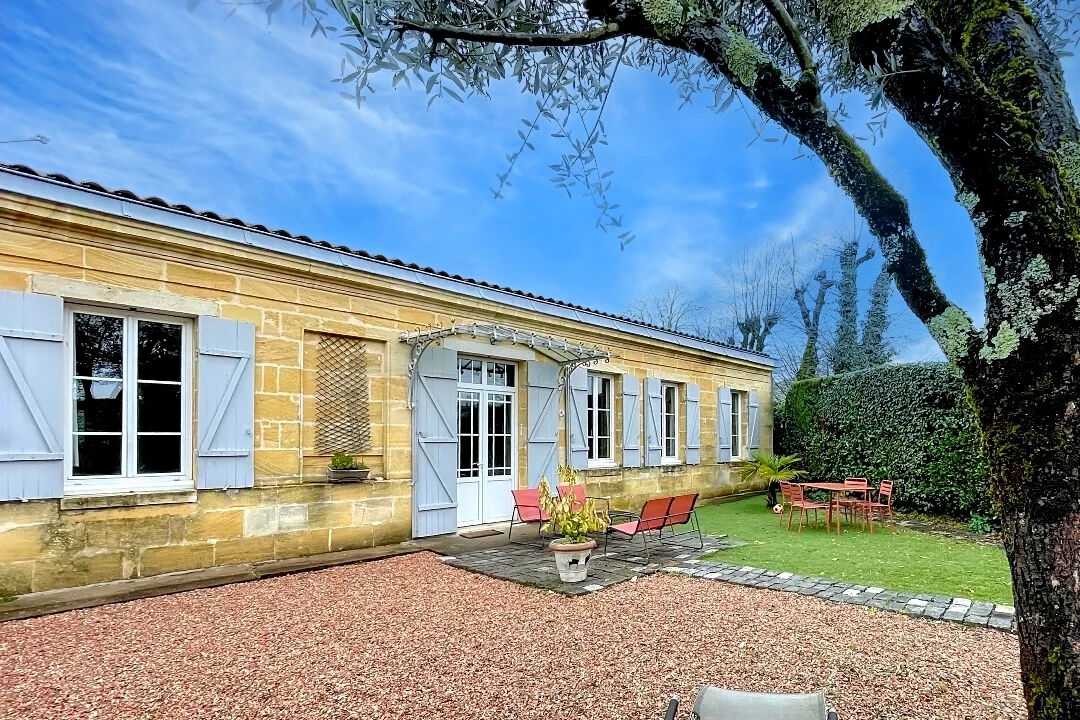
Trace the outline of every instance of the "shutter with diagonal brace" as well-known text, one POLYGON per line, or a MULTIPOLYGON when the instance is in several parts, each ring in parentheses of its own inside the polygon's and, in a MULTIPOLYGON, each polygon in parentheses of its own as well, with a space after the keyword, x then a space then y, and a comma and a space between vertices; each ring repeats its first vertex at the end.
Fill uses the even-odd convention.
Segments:
POLYGON ((59 498, 63 494, 64 465, 63 446, 64 399, 63 302, 59 297, 28 293, 0 291, 0 407, 3 417, 0 427, 0 500, 59 498))
POLYGON ((748 405, 749 409, 748 414, 748 446, 751 450, 760 448, 759 406, 759 397, 757 391, 750 391, 748 394, 748 405))
POLYGON ((429 346, 420 357, 415 370, 413 422, 413 537, 424 537, 455 532, 457 528, 457 478, 458 456, 457 419, 457 387, 458 379, 456 350, 429 346))
POLYGON ((542 477, 548 479, 549 487, 553 488, 557 481, 558 451, 558 429, 560 404, 558 391, 559 379, 559 366, 553 363, 529 362, 527 366, 528 441, 527 456, 527 470, 528 488, 538 487, 542 477))
POLYGON ((639 406, 640 402, 640 380, 632 374, 622 374, 622 395, 623 399, 622 416, 622 443, 623 467, 634 468, 641 466, 640 427, 641 410, 639 406))
POLYGON ((569 464, 572 469, 579 471, 588 467, 588 447, 589 439, 587 431, 588 407, 588 374, 584 368, 576 368, 569 376, 567 396, 567 410, 569 430, 568 436, 569 440, 569 464))
POLYGON ((688 465, 695 465, 700 464, 701 453, 700 402, 699 386, 694 383, 687 383, 685 387, 686 401, 686 434, 685 458, 688 465))
POLYGON ((200 316, 198 327, 198 426, 197 489, 222 489, 252 487, 254 479, 254 367, 255 327, 250 323, 210 316, 200 316))
POLYGON ((645 465, 651 467, 661 465, 662 445, 661 423, 662 419, 662 404, 661 383, 659 378, 651 377, 645 379, 646 394, 644 407, 646 444, 645 465))
POLYGON ((717 427, 718 462, 730 462, 732 458, 732 439, 731 435, 732 411, 732 393, 731 388, 718 388, 717 413, 718 411, 717 427))

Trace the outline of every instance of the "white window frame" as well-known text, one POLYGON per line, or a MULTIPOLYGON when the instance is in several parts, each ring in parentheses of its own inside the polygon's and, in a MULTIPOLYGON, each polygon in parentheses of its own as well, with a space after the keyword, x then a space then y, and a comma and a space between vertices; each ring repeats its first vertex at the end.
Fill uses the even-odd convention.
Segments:
POLYGON ((194 489, 192 470, 193 325, 189 318, 89 305, 67 304, 65 308, 65 335, 66 391, 64 437, 65 476, 64 495, 89 495, 176 491, 194 489), (75 372, 74 317, 77 313, 122 318, 124 323, 122 438, 121 474, 108 476, 73 476, 74 403, 72 397, 75 372), (179 473, 136 473, 137 433, 137 327, 140 320, 179 325, 181 329, 181 465, 179 473))
POLYGON ((679 453, 679 433, 680 429, 679 404, 680 393, 678 383, 661 382, 661 426, 660 430, 661 450, 661 464, 678 464, 680 460, 679 453), (673 423, 674 435, 671 439, 667 434, 667 423, 665 418, 669 415, 673 415, 673 423), (670 408, 667 401, 668 388, 673 390, 673 401, 670 408), (673 440, 674 454, 667 454, 668 440, 673 440))
MULTIPOLYGON (((457 367, 458 379, 458 393, 456 403, 461 401, 461 392, 473 392, 478 393, 477 399, 480 416, 479 432, 480 440, 478 444, 480 456, 477 466, 479 474, 475 476, 461 476, 460 455, 456 455, 457 477, 459 481, 470 481, 481 480, 485 478, 500 479, 507 477, 513 478, 516 482, 520 469, 518 462, 518 399, 517 386, 520 376, 520 368, 516 362, 500 358, 489 358, 466 355, 459 355, 457 367), (488 418, 486 410, 490 394, 510 395, 511 415, 511 450, 510 463, 511 472, 509 476, 490 476, 487 458, 488 418), (495 363, 514 367, 514 386, 501 386, 488 382, 488 366, 495 363), (480 383, 462 381, 460 375, 460 364, 462 360, 481 362, 480 383)), ((455 404, 454 422, 458 421, 458 405, 455 404)))
POLYGON ((592 431, 587 439, 590 457, 588 461, 588 467, 615 467, 615 436, 614 377, 610 375, 590 372, 588 376, 588 391, 591 408, 586 411, 590 414, 592 425, 592 431), (608 424, 609 435, 607 435, 609 452, 607 456, 601 457, 599 451, 599 418, 602 413, 607 413, 609 419, 608 424), (605 408, 599 408, 598 401, 600 396, 599 388, 604 381, 609 385, 607 394, 609 405, 605 408))
POLYGON ((742 421, 743 417, 742 404, 742 397, 744 393, 741 391, 731 390, 731 434, 730 438, 731 450, 731 460, 742 460, 742 443, 744 439, 742 432, 742 421))

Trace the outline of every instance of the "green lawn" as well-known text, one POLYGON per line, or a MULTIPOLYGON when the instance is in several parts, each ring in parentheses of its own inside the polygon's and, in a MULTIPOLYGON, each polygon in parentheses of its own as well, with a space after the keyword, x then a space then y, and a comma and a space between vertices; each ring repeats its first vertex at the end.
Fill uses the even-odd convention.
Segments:
POLYGON ((844 523, 842 536, 824 531, 824 517, 820 526, 803 529, 801 535, 796 533, 794 523, 791 532, 779 526, 777 517, 764 507, 763 497, 753 498, 698 508, 702 531, 749 543, 733 549, 717 551, 709 557, 720 561, 893 589, 954 596, 1012 604, 1012 589, 1006 557, 1002 549, 900 528, 891 533, 876 526, 873 535, 857 526, 844 523))

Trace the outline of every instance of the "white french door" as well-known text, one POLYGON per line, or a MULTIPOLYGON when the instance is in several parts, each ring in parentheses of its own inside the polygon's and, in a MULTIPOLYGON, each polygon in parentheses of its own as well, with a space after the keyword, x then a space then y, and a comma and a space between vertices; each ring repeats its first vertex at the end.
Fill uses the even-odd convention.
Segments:
POLYGON ((516 478, 515 366, 509 362, 464 358, 458 358, 459 378, 457 405, 458 419, 458 527, 510 520, 513 508, 511 492, 516 478))

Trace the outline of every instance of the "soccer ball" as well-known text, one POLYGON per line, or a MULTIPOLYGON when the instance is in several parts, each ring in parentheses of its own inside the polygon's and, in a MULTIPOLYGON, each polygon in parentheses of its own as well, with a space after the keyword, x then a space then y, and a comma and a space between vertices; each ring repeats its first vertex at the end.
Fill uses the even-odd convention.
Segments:
POLYGON ((783 508, 782 504, 777 504, 773 506, 772 511, 776 514, 782 514, 783 510, 783 508))

